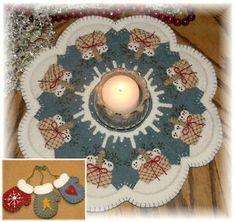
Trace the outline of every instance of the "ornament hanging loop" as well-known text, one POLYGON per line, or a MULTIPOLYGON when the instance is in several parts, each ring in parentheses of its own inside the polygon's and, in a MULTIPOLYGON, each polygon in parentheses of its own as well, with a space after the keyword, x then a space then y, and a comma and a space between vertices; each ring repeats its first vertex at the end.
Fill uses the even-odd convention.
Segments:
POLYGON ((31 180, 33 176, 34 177, 35 172, 37 171, 41 174, 41 178, 40 183, 42 186, 44 179, 44 174, 43 172, 47 171, 49 175, 55 178, 57 178, 60 176, 52 174, 48 167, 45 165, 41 165, 43 166, 36 165, 33 170, 32 174, 26 179, 26 182, 30 184, 30 178, 31 180))

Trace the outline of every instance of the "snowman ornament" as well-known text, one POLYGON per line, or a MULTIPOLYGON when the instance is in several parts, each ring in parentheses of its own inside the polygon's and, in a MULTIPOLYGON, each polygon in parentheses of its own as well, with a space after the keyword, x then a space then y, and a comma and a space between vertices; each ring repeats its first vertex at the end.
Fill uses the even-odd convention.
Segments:
POLYGON ((106 41, 105 33, 101 31, 92 31, 94 32, 81 36, 79 36, 76 40, 76 45, 77 49, 81 52, 82 57, 84 60, 88 60, 92 58, 95 58, 97 62, 101 62, 103 60, 102 55, 103 54, 108 51, 108 47, 106 41))
POLYGON ((58 114, 54 116, 46 118, 38 123, 38 128, 40 131, 45 141, 45 147, 49 148, 50 149, 56 149, 63 145, 65 143, 66 143, 70 142, 71 138, 70 129, 74 127, 74 124, 71 122, 67 122, 63 121, 62 116, 58 114))
POLYGON ((160 43, 160 41, 159 37, 154 34, 156 33, 151 33, 141 29, 136 28, 131 30, 130 31, 130 36, 128 45, 128 49, 135 52, 134 55, 136 59, 140 59, 143 53, 150 57, 154 56, 155 54, 155 49, 159 47, 160 43))
POLYGON ((143 149, 139 149, 140 155, 138 155, 137 159, 132 162, 132 167, 133 169, 138 171, 139 177, 140 180, 148 184, 149 183, 155 180, 155 179, 160 180, 160 176, 164 174, 167 175, 167 171, 171 168, 171 166, 167 158, 163 155, 161 153, 160 149, 156 148, 155 148, 151 151, 146 151, 143 149))
POLYGON ((97 186, 97 188, 101 187, 105 187, 104 188, 108 186, 112 183, 112 172, 114 167, 112 162, 107 160, 108 159, 104 159, 105 155, 105 151, 103 150, 101 150, 98 155, 99 156, 95 156, 91 155, 87 156, 87 182, 93 184, 97 186))
POLYGON ((168 76, 168 80, 167 78, 164 82, 165 85, 169 85, 173 84, 179 92, 183 92, 184 90, 189 89, 195 87, 198 83, 198 78, 196 74, 197 73, 192 70, 192 65, 189 64, 188 61, 184 60, 180 60, 173 64, 173 66, 166 69, 166 73, 168 76))
POLYGON ((72 73, 68 71, 64 70, 63 66, 57 64, 53 64, 51 65, 50 65, 47 71, 42 79, 38 81, 39 83, 39 87, 45 92, 52 93, 59 97, 63 96, 64 93, 66 89, 73 91, 76 91, 76 87, 69 83, 72 77, 72 73))
POLYGON ((198 141, 200 139, 203 128, 205 125, 205 118, 200 114, 190 114, 188 110, 182 110, 178 119, 173 117, 171 117, 168 121, 175 125, 171 135, 175 139, 179 139, 184 143, 188 144, 189 145, 195 145, 198 141))

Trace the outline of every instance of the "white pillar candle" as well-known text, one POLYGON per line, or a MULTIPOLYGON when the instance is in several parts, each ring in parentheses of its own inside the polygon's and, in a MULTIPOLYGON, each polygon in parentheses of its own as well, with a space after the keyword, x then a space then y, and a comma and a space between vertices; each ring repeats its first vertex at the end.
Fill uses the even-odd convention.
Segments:
POLYGON ((116 113, 125 114, 134 111, 137 106, 139 102, 139 94, 140 94, 138 85, 137 85, 136 81, 129 77, 124 75, 116 75, 107 80, 104 84, 102 90, 102 95, 104 104, 111 110, 116 113))

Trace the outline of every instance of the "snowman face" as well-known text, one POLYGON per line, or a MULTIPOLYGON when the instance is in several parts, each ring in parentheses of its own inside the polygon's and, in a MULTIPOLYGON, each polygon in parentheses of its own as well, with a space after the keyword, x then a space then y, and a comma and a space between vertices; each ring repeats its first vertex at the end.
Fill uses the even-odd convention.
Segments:
POLYGON ((139 155, 137 158, 138 161, 142 164, 146 163, 146 161, 142 155, 139 155))
POLYGON ((90 155, 86 157, 87 159, 87 163, 89 163, 95 165, 96 163, 96 161, 95 156, 91 155, 90 155))
POLYGON ((88 60, 93 57, 94 57, 94 55, 92 51, 93 50, 90 50, 86 51, 86 52, 82 54, 82 58, 86 60, 88 60))
POLYGON ((179 121, 180 120, 185 122, 186 121, 188 116, 189 116, 189 112, 187 110, 183 110, 183 112, 182 110, 179 117, 179 121))
POLYGON ((176 139, 180 138, 181 133, 183 128, 183 126, 177 125, 176 126, 175 124, 174 129, 172 132, 172 136, 175 140, 176 139))
POLYGON ((143 53, 144 53, 149 56, 154 56, 154 54, 155 54, 153 49, 147 48, 145 48, 143 53))
POLYGON ((140 44, 138 43, 129 43, 128 46, 129 49, 135 52, 137 52, 138 49, 140 44))
POLYGON ((136 170, 137 170, 141 167, 142 163, 140 161, 136 160, 135 159, 132 163, 132 168, 136 170))
POLYGON ((185 90, 185 88, 179 80, 177 80, 173 82, 173 85, 176 86, 177 90, 181 92, 185 90))
POLYGON ((112 171, 113 169, 113 163, 109 161, 108 162, 105 158, 104 161, 102 165, 102 168, 104 168, 108 170, 108 171, 112 171))
POLYGON ((108 49, 108 47, 105 43, 105 45, 98 47, 97 48, 97 49, 99 53, 100 54, 101 54, 107 51, 108 49))
POLYGON ((58 114, 53 117, 53 118, 56 122, 58 125, 59 126, 60 126, 65 123, 62 119, 62 117, 58 114))
POLYGON ((69 81, 72 77, 72 73, 70 72, 65 72, 64 77, 63 75, 63 80, 67 82, 69 82, 69 81))
POLYGON ((160 155, 161 153, 160 149, 156 148, 155 148, 151 151, 147 151, 147 154, 149 154, 151 159, 154 159, 155 157, 160 155))
POLYGON ((63 95, 66 88, 64 86, 60 85, 58 85, 55 91, 55 95, 58 97, 61 97, 63 95))
POLYGON ((174 69, 170 67, 171 68, 167 68, 166 72, 169 77, 171 77, 175 75, 174 69))
POLYGON ((70 131, 68 130, 65 131, 65 135, 67 136, 64 138, 64 140, 67 143, 70 142, 71 139, 70 131), (67 131, 67 132, 66 132, 67 131))
POLYGON ((161 155, 161 150, 157 148, 154 148, 152 151, 152 155, 154 159, 155 157, 161 155))
POLYGON ((62 116, 58 114, 53 117, 55 121, 61 122, 62 120, 62 116))

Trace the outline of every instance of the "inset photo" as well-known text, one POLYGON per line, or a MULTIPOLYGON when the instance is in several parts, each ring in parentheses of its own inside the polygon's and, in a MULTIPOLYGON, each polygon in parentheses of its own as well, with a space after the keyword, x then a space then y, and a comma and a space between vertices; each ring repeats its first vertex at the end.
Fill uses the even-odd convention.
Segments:
POLYGON ((85 192, 86 188, 85 171, 85 160, 73 160, 3 160, 2 169, 3 167, 2 184, 3 188, 2 193, 3 219, 85 219, 86 211, 86 196, 85 192))

